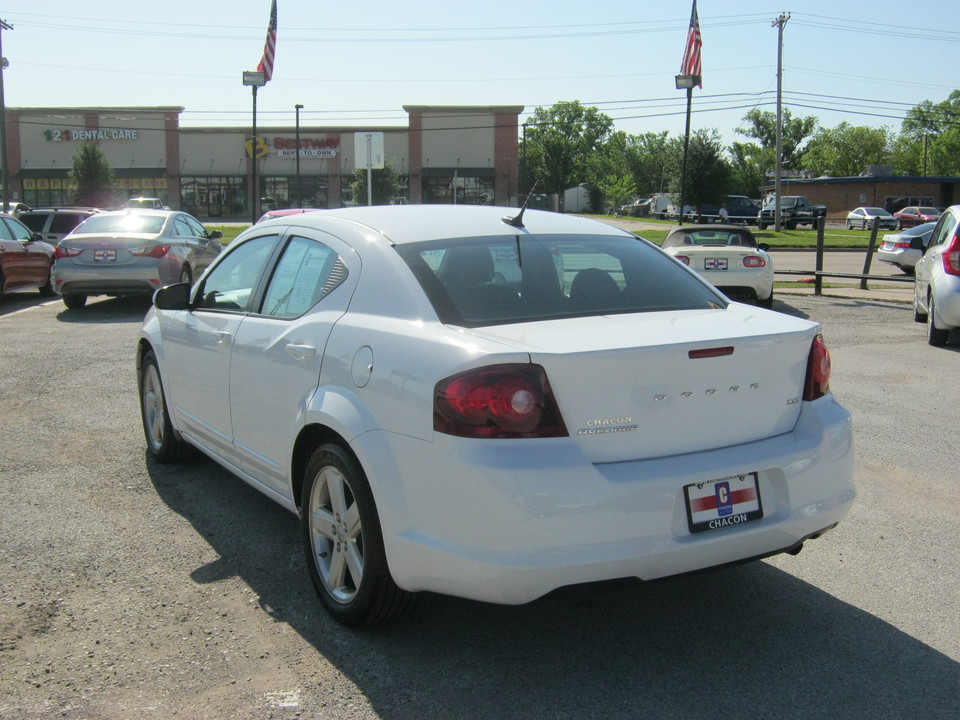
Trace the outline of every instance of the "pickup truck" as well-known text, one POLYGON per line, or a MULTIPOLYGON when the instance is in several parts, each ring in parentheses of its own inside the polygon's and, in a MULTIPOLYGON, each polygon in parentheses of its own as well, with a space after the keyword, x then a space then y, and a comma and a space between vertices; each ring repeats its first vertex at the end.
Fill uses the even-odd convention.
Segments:
POLYGON ((125 208, 138 209, 147 209, 168 210, 170 207, 165 206, 159 198, 141 197, 134 197, 127 200, 125 204, 125 208))
MULTIPOLYGON (((791 230, 800 225, 808 225, 813 227, 816 219, 826 215, 826 205, 812 205, 805 196, 781 196, 780 205, 781 221, 786 229, 791 230)), ((775 201, 764 204, 758 215, 757 223, 760 231, 775 223, 775 201)))

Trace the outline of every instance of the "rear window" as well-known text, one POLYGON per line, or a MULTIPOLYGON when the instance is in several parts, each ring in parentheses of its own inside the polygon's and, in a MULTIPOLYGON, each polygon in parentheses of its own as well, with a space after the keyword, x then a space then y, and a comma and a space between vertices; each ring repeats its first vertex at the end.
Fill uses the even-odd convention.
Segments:
POLYGON ((397 251, 413 271, 442 322, 469 327, 572 317, 672 310, 723 308, 727 301, 678 263, 644 240, 603 236, 562 236, 531 237, 445 240, 397 246, 397 251))
POLYGON ((662 247, 667 248, 686 246, 734 246, 756 248, 757 244, 752 235, 746 231, 715 230, 710 229, 706 230, 672 231, 664 242, 662 247))
POLYGON ((83 222, 77 231, 83 233, 123 233, 160 234, 167 216, 134 214, 110 215, 94 215, 83 222))

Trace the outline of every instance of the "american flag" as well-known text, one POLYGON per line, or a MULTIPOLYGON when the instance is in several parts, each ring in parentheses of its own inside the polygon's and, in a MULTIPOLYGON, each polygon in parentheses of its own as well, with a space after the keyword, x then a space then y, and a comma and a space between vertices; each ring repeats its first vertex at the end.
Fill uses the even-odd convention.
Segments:
MULTIPOLYGON (((696 0, 694 0, 691 17, 683 59, 681 65, 681 74, 688 75, 702 76, 701 65, 701 54, 702 42, 698 17, 697 10, 696 0)), ((702 82, 697 85, 702 89, 702 82)))
POLYGON ((273 0, 264 51, 262 58, 256 70, 264 74, 264 82, 269 81, 272 77, 276 47, 277 31, 277 5, 276 0, 273 0))

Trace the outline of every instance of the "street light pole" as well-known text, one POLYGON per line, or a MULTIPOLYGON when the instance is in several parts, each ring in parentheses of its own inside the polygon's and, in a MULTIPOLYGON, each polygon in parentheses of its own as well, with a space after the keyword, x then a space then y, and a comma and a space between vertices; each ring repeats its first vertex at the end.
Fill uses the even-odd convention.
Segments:
POLYGON ((260 201, 258 186, 258 145, 256 116, 257 100, 257 89, 266 84, 265 74, 261 72, 244 71, 242 76, 244 85, 251 86, 252 90, 252 134, 250 144, 250 154, 252 159, 251 216, 254 225, 259 217, 260 201))
POLYGON ((698 75, 682 75, 675 76, 676 89, 686 89, 686 116, 684 142, 680 189, 680 203, 678 217, 679 226, 683 224, 685 202, 687 167, 692 100, 692 90, 694 86, 700 84, 702 78, 698 75))
POLYGON ((301 152, 300 137, 300 111, 305 106, 301 104, 295 104, 296 122, 296 171, 297 203, 296 207, 302 207, 302 191, 300 169, 300 156, 301 152))
POLYGON ((13 26, 0 19, 0 172, 2 172, 2 206, 0 206, 0 212, 7 212, 9 195, 9 171, 8 162, 6 117, 3 80, 3 72, 9 64, 2 54, 2 30, 12 30, 13 26))

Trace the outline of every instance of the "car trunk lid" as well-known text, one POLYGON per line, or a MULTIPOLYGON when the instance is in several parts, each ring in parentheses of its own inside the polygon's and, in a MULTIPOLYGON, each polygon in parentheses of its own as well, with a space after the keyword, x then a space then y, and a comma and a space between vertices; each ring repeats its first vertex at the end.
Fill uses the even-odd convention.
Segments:
POLYGON ((543 366, 571 437, 592 462, 626 461, 701 451, 755 441, 792 430, 800 411, 807 360, 818 326, 808 321, 732 304, 726 310, 705 310, 607 316, 483 328, 472 331, 528 353, 532 362, 543 366))

